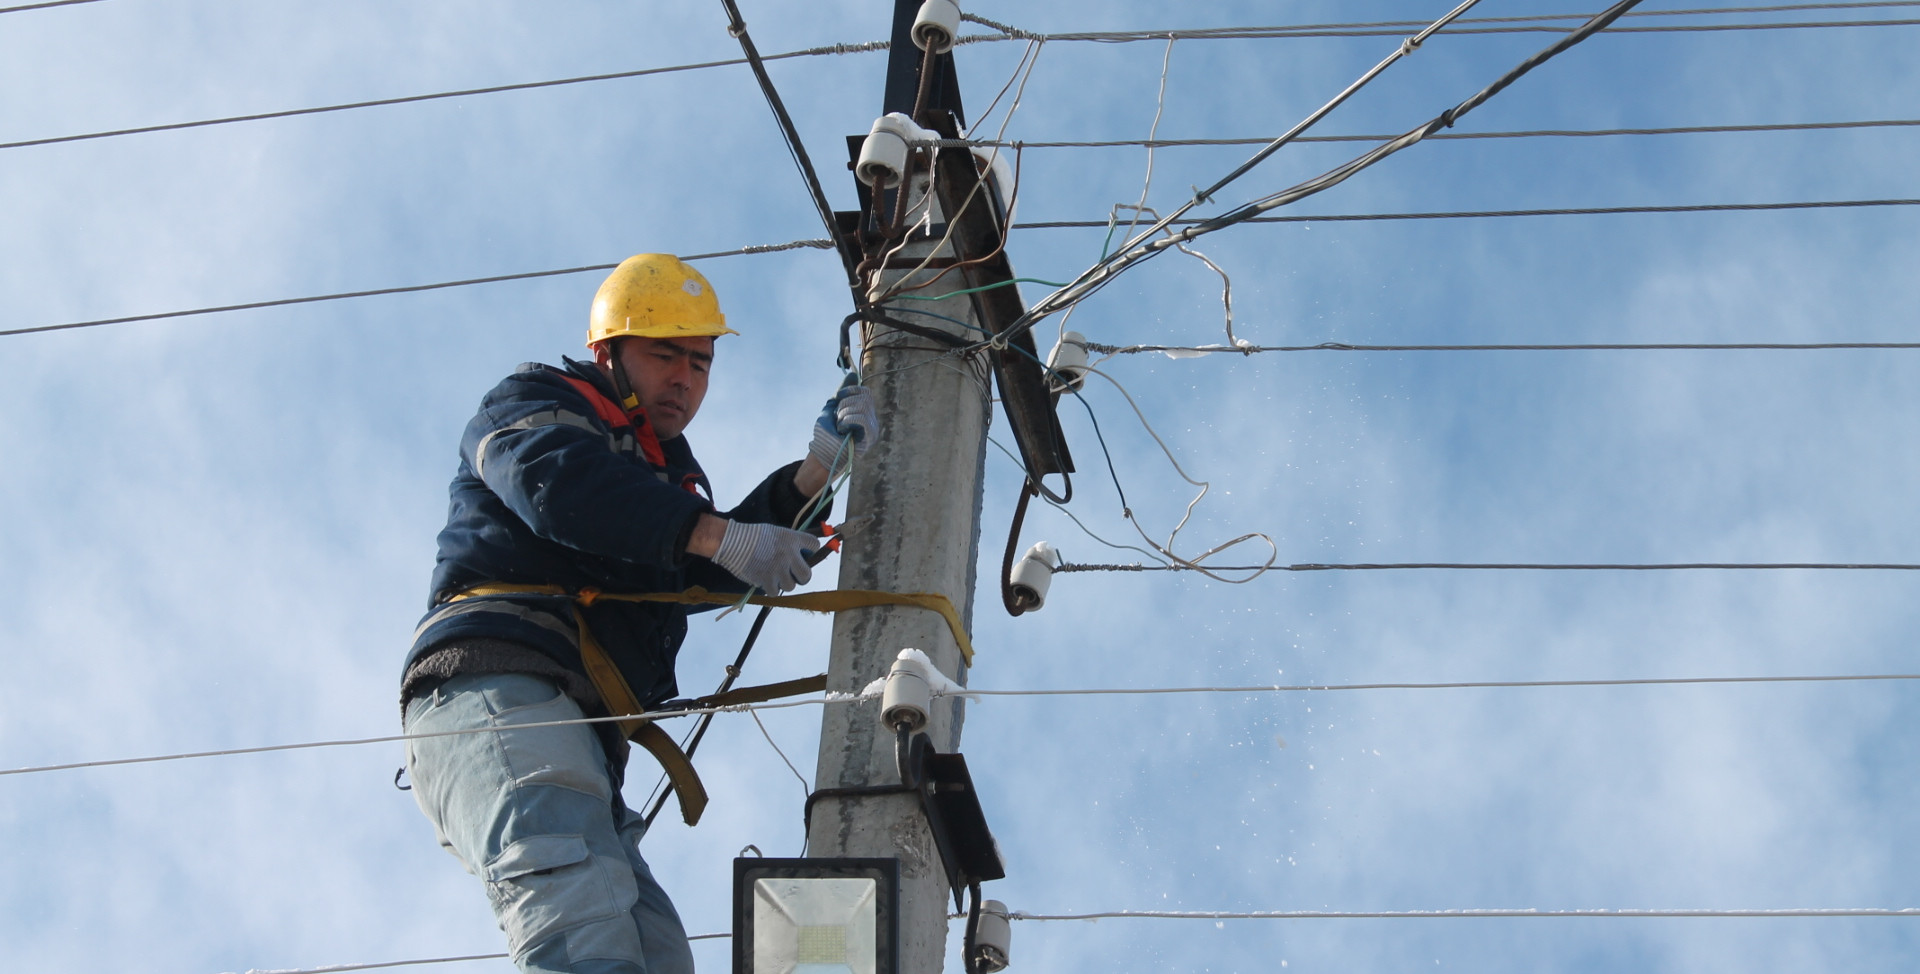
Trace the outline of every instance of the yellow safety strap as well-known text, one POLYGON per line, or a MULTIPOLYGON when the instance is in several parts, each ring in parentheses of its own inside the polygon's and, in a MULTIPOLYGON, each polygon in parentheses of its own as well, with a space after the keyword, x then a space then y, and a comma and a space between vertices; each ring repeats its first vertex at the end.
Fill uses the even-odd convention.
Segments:
MULTIPOLYGON (((735 604, 738 596, 711 593, 699 586, 675 593, 603 593, 591 588, 575 592, 556 585, 534 584, 482 583, 448 598, 448 602, 491 596, 538 595, 571 596, 583 666, 611 715, 635 718, 616 722, 624 737, 647 749, 666 771, 682 810, 683 820, 690 826, 698 823, 709 797, 689 758, 673 739, 647 717, 627 681, 594 637, 581 609, 599 600, 685 604, 735 604)), ((834 590, 790 596, 757 595, 747 600, 753 604, 821 612, 837 612, 884 605, 913 606, 937 612, 946 620, 964 660, 970 665, 974 654, 971 643, 950 600, 938 593, 893 593, 870 590, 834 590)), ((697 699, 697 708, 730 706, 825 690, 826 676, 819 676, 738 689, 697 699)))
MULTIPOLYGON (((947 623, 964 662, 973 664, 974 648, 956 609, 945 595, 937 593, 899 593, 871 590, 847 590, 843 589, 784 596, 754 595, 746 601, 752 604, 830 613, 887 605, 918 607, 940 614, 947 623)), ((599 600, 660 603, 732 605, 741 601, 738 595, 712 593, 696 585, 682 592, 650 593, 606 593, 591 589, 574 592, 559 586, 538 584, 516 585, 501 583, 484 583, 461 592, 453 600, 483 596, 531 594, 572 596, 583 607, 599 600)))

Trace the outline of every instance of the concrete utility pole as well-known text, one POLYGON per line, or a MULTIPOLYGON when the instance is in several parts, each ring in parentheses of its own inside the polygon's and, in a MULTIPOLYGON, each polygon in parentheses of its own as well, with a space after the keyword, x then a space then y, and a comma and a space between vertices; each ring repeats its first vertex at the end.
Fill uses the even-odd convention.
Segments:
MULTIPOLYGON (((839 580, 840 588, 942 593, 952 600, 971 630, 991 382, 988 364, 978 354, 962 357, 925 338, 869 324, 862 356, 862 371, 887 429, 881 440, 857 463, 846 497, 849 517, 870 516, 844 543, 839 580)), ((915 794, 830 796, 831 791, 898 785, 894 734, 879 724, 879 700, 826 706, 815 783, 821 794, 812 809, 809 855, 820 857, 897 857, 900 861, 899 970, 920 974, 942 970, 951 901, 944 868, 915 794)), ((967 676, 956 645, 941 616, 916 607, 880 607, 836 614, 827 685, 834 691, 855 691, 886 675, 901 648, 922 649, 942 672, 964 685, 967 676)), ((912 274, 914 282, 927 280, 953 261, 950 247, 935 253, 936 237, 907 244, 880 272, 883 282, 899 281, 930 254, 932 267, 912 274)), ((958 750, 962 717, 961 700, 937 700, 926 732, 941 752, 958 750)), ((974 304, 965 296, 938 301, 899 302, 897 307, 974 322, 974 304)), ((897 0, 895 57, 900 59, 904 24, 910 26, 919 0, 897 0)), ((901 313, 905 320, 962 335, 961 327, 924 314, 901 313)), ((913 203, 930 191, 924 165, 904 189, 913 203)), ((949 273, 932 293, 964 288, 962 274, 949 273)), ((911 100, 918 65, 904 81, 890 84, 890 103, 903 85, 911 100)), ((932 199, 932 226, 943 229, 947 217, 932 199)), ((919 55, 908 39, 904 50, 919 55)))
MULTIPOLYGON (((886 434, 857 465, 847 496, 848 515, 872 517, 843 543, 839 587, 945 594, 971 628, 975 565, 979 542, 989 374, 982 360, 951 357, 926 339, 877 328, 863 355, 863 370, 886 425, 886 434)), ((941 970, 951 901, 945 871, 915 794, 889 794, 817 799, 808 836, 810 856, 897 857, 901 860, 900 971, 919 974, 941 970)), ((886 675, 901 648, 922 649, 941 671, 964 685, 967 673, 951 635, 940 615, 913 607, 880 607, 836 614, 829 667, 828 690, 853 692, 886 675)), ((815 788, 823 790, 898 785, 894 734, 879 723, 879 701, 828 704, 824 716, 815 788)), ((941 752, 958 750, 962 717, 961 700, 946 697, 933 707, 927 733, 941 752)), ((938 314, 969 321, 971 304, 964 297, 916 304, 938 314)), ((925 257, 931 243, 908 245, 896 259, 925 257)), ((925 179, 913 191, 925 193, 925 179)))

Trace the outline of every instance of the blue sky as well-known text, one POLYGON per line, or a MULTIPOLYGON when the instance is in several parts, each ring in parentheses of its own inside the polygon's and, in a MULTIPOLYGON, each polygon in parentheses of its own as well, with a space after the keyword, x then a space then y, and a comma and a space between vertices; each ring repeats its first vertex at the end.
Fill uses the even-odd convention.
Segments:
MULTIPOLYGON (((969 707, 963 744, 1010 870, 988 893, 1032 914, 1133 910, 1749 909, 1917 906, 1915 689, 1900 683, 991 699, 969 707)), ((531 281, 0 338, 0 566, 0 766, 393 733, 398 666, 423 601, 459 432, 482 392, 518 362, 578 354, 595 273, 531 281)), ((1107 362, 1190 473, 1213 486, 1177 545, 1188 556, 1250 530, 1271 535, 1283 561, 1920 561, 1913 351, 1135 355, 1107 362)), ((0 151, 0 329, 617 261, 638 251, 708 252, 819 236, 820 229, 749 72, 738 67, 0 151)), ((1914 671, 1912 578, 1872 572, 1607 573, 1273 573, 1243 586, 1169 573, 1059 576, 1045 611, 1012 620, 981 599, 973 686, 992 689, 1894 673, 1914 671)), ((0 778, 0 955, 9 971, 226 973, 501 951, 484 899, 391 779, 401 749, 379 745, 0 778)), ((1241 226, 1198 245, 1233 278, 1237 334, 1258 344, 1912 340, 1920 253, 1910 208, 1241 226)), ((0 15, 0 142, 735 57, 719 3, 332 2, 306 7, 218 0, 109 0, 0 15)), ((1018 922, 1016 970, 1629 972, 1908 971, 1920 939, 1910 918, 1018 922)), ((1913 197, 1914 128, 1847 131, 1425 142, 1291 211, 1322 214, 1913 197)), ((1463 132, 1912 118, 1912 27, 1603 35, 1537 71, 1461 123, 1463 132)), ((691 439, 726 503, 804 447, 849 302, 833 255, 809 250, 704 262, 733 324, 691 439)), ((1270 137, 1313 109, 1399 43, 1379 37, 1176 42, 1168 66, 1162 138, 1270 137)), ((745 845, 797 855, 803 788, 749 719, 720 718, 699 757, 715 802, 702 826, 660 825, 644 848, 696 933, 725 930, 730 858, 745 845)), ((1006 136, 1030 141, 1144 138, 1152 124, 1165 42, 1046 44, 1006 136)), ((1320 125, 1325 133, 1398 133, 1465 97, 1550 39, 1526 35, 1439 36, 1320 125)), ((1096 342, 1206 344, 1224 339, 1217 275, 1177 253, 1134 269, 1077 311, 1070 325, 1096 342)), ((1443 3, 1085 3, 967 7, 1034 32, 1434 18, 1443 3)), ((839 148, 878 114, 884 53, 780 60, 770 68, 839 208, 854 200, 839 148)), ((1141 195, 1142 149, 1031 149, 1022 161, 1022 220, 1092 220, 1141 195)), ((1086 392, 1143 529, 1164 540, 1191 495, 1113 387, 1096 377, 1086 392)), ((886 37, 887 3, 742 4, 765 52, 886 37)), ((1130 537, 1083 409, 1062 413, 1081 473, 1073 513, 1104 538, 1130 537)), ((1031 230, 1008 244, 1021 274, 1061 281, 1099 255, 1099 231, 1031 230)), ((824 666, 827 622, 778 616, 749 674, 775 680, 824 666)), ((1159 150, 1149 200, 1170 207, 1244 158, 1245 147, 1159 150)), ((1224 194, 1235 202, 1294 183, 1358 151, 1341 144, 1290 146, 1224 194)), ((737 617, 695 624, 679 669, 684 689, 713 685, 745 631, 737 617)), ((982 42, 958 53, 966 104, 978 112, 1009 77, 1023 45, 982 42)), ((990 449, 980 578, 991 585, 1019 474, 990 449)), ((1023 532, 1081 562, 1129 561, 1039 506, 1023 532)), ((803 707, 764 715, 772 739, 811 778, 819 713, 803 707)), ((1672 18, 1673 24, 1903 18, 1889 9, 1672 18)), ((1585 9, 1487 0, 1474 15, 1515 16, 1585 9)), ((725 969, 724 941, 696 947, 703 970, 725 969)))

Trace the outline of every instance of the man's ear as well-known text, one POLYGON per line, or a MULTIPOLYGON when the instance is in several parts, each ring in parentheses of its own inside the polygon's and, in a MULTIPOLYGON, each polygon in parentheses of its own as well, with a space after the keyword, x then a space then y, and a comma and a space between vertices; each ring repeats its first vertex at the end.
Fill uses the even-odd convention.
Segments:
POLYGON ((592 346, 596 363, 604 367, 610 366, 612 362, 612 348, 615 342, 609 341, 603 341, 592 346))

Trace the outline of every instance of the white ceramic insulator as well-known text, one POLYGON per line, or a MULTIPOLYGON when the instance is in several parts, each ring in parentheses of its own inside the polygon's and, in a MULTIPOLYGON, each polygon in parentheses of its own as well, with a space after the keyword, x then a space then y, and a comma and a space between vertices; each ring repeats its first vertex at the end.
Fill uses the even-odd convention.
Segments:
POLYGON ((1016 594, 1032 600, 1032 611, 1042 608, 1050 586, 1051 577, 1061 561, 1057 552, 1048 542, 1040 542, 1031 547, 1012 569, 1009 582, 1016 594))
POLYGON ((896 728, 904 722, 910 731, 918 731, 926 726, 931 702, 931 688, 925 674, 916 662, 909 660, 896 660, 889 673, 882 697, 881 720, 887 728, 896 728))
POLYGON ((1084 385, 1089 361, 1084 335, 1076 331, 1066 331, 1048 356, 1047 367, 1055 375, 1055 381, 1061 383, 1063 392, 1077 391, 1084 385))
POLYGON ((863 143, 855 168, 856 178, 865 185, 883 188, 900 184, 905 171, 908 154, 907 136, 893 115, 885 115, 876 120, 863 143))
POLYGON ((912 41, 923 51, 931 49, 934 54, 944 54, 951 50, 959 33, 961 14, 958 4, 952 0, 925 0, 919 10, 911 32, 912 41))
POLYGON ((980 959, 980 969, 988 974, 1004 969, 1009 963, 1011 933, 1008 910, 1003 902, 996 900, 987 900, 982 905, 974 940, 975 955, 980 959))

